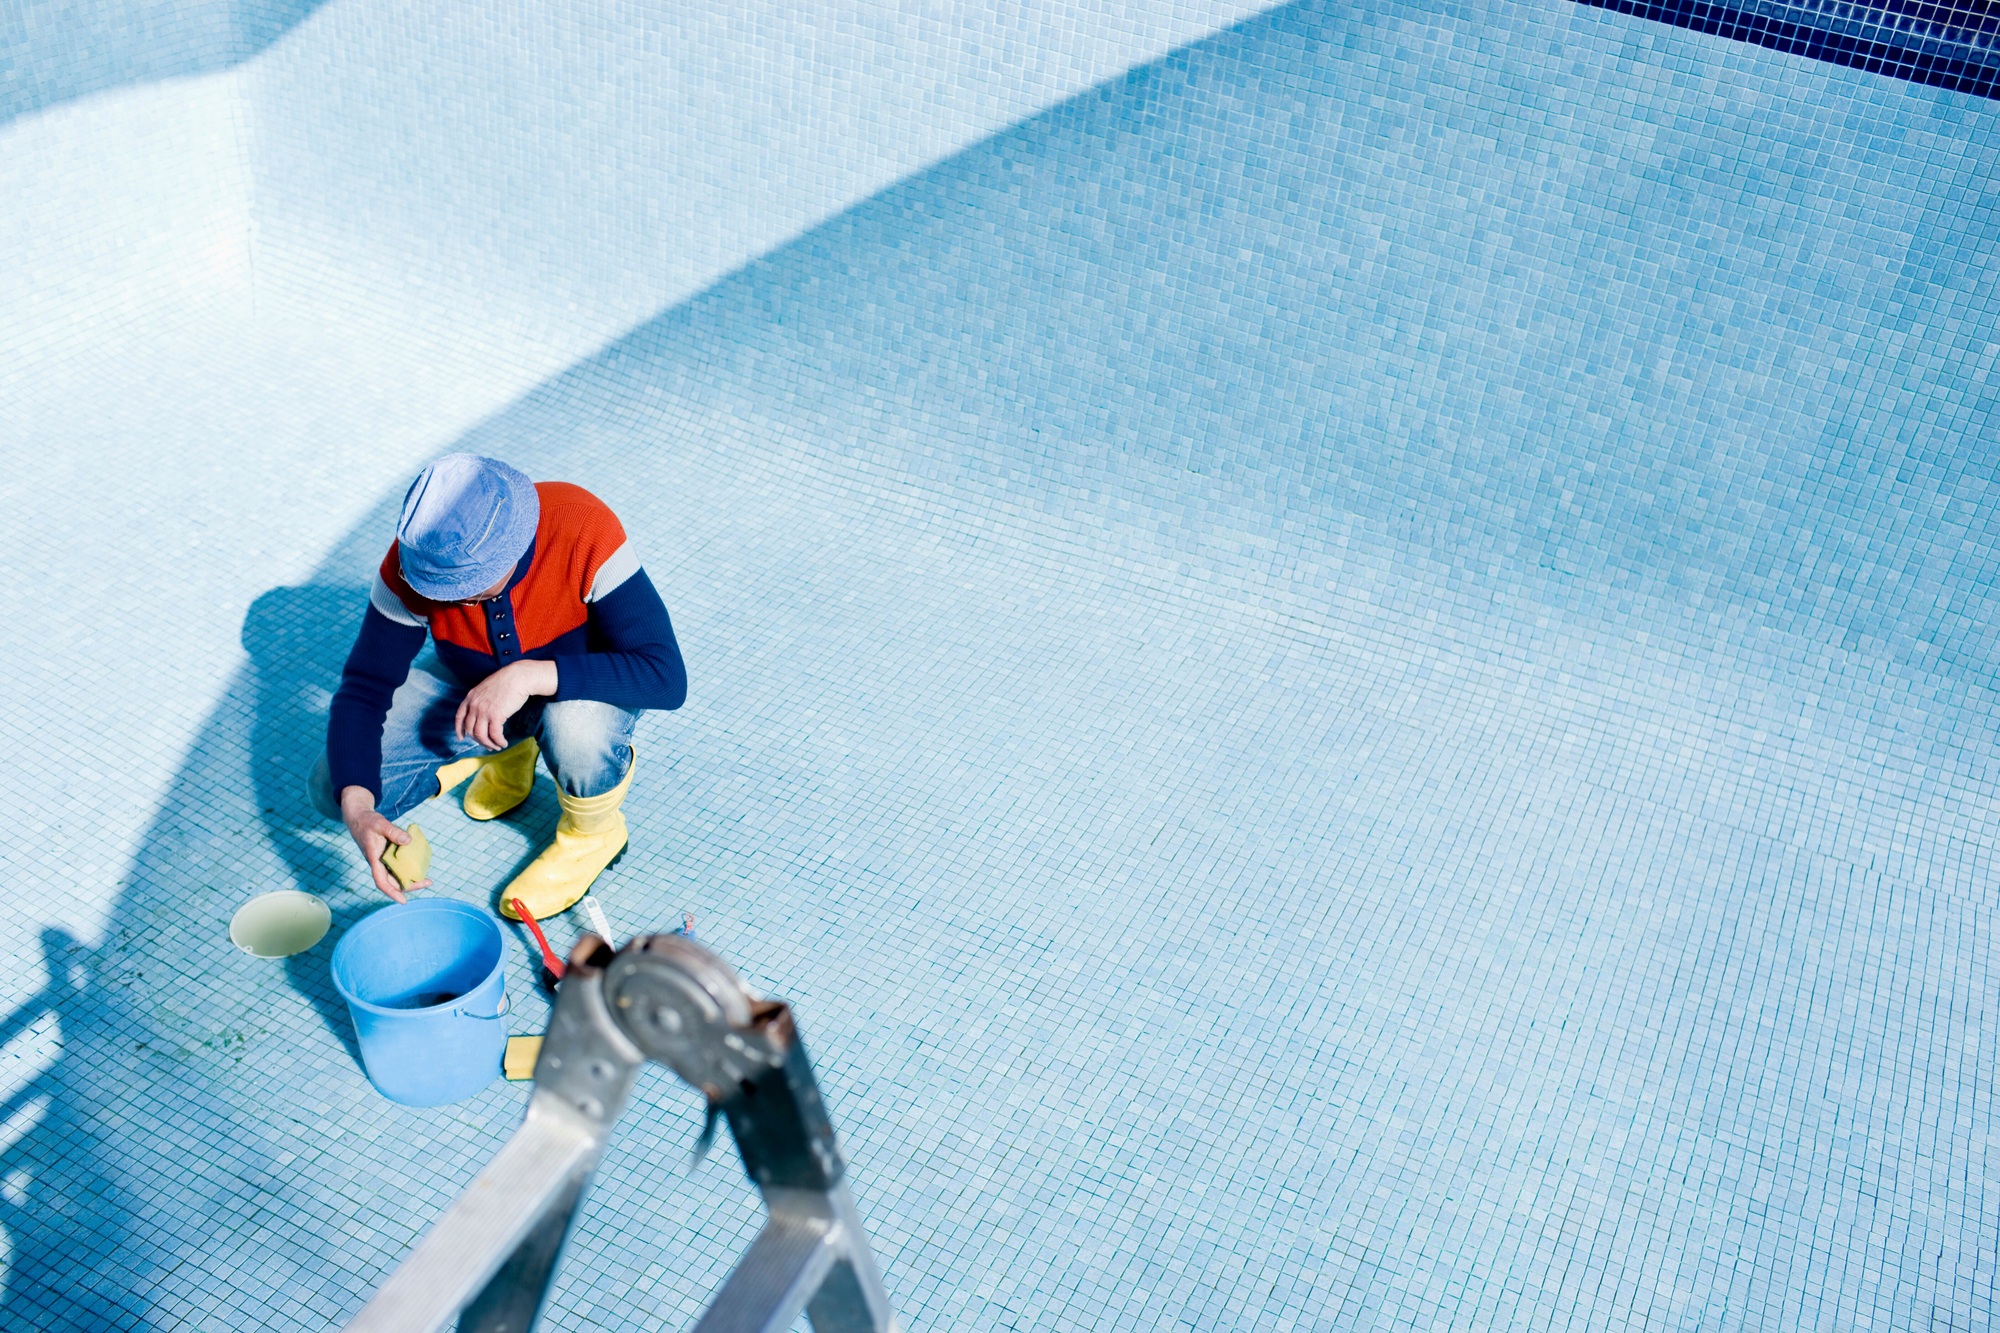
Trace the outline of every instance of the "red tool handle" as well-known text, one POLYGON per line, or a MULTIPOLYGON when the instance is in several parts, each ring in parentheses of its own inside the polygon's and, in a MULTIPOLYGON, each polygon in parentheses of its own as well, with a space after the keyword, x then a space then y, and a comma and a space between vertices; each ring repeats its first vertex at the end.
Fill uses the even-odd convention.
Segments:
POLYGON ((519 898, 510 899, 511 905, 531 932, 541 950, 545 966, 552 975, 559 980, 565 975, 565 965, 554 954, 542 930, 536 920, 519 898))

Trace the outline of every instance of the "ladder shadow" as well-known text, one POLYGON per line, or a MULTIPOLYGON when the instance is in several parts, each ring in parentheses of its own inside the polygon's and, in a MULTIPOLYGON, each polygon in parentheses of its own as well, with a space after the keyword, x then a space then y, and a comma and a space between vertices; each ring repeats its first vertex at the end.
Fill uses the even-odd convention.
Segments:
POLYGON ((145 1302, 134 1293, 152 1266, 134 1267, 131 1207, 112 1162, 105 1129, 97 1117, 96 1069, 118 1058, 113 1052, 136 1044, 130 1015, 118 1015, 106 1006, 97 982, 97 955, 67 932, 52 928, 42 931, 41 946, 49 983, 0 1020, 0 1045, 10 1044, 51 1019, 61 1054, 49 1067, 8 1092, 0 1109, 0 1224, 11 1249, 4 1295, 0 1295, 0 1323, 12 1328, 95 1330, 145 1327, 145 1302), (106 1283, 93 1259, 124 1255, 119 1281, 106 1283))

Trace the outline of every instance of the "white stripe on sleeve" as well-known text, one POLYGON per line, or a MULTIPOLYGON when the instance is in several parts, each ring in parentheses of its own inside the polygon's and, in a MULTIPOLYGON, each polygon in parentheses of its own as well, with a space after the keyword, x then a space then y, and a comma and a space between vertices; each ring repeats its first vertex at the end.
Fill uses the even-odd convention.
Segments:
POLYGON ((599 568, 587 600, 592 602, 603 599, 641 569, 640 563, 629 541, 620 546, 599 568))
POLYGON ((413 627, 423 628, 427 626, 427 619, 412 612, 386 583, 378 570, 371 589, 370 604, 392 622, 413 627))

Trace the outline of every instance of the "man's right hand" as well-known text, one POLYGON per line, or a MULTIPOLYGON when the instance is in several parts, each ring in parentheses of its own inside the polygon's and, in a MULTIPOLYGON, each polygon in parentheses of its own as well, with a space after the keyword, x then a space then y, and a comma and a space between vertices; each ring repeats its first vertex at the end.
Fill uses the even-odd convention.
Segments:
MULTIPOLYGON (((388 844, 407 845, 411 839, 409 833, 391 822, 375 809, 373 794, 363 786, 348 786, 341 793, 342 820, 365 858, 376 886, 397 904, 407 901, 404 889, 382 862, 382 854, 388 844)), ((432 882, 427 879, 409 887, 425 888, 432 882)))

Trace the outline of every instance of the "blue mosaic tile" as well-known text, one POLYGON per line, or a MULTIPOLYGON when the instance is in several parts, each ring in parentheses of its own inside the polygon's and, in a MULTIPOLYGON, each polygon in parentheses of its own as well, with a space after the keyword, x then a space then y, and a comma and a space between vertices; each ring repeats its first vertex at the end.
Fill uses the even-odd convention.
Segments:
POLYGON ((1579 0, 1587 4, 1782 51, 1928 85, 1986 97, 2000 96, 2000 13, 1984 0, 1940 4, 1906 0, 1806 0, 1802 3, 1713 4, 1703 0, 1579 0))

